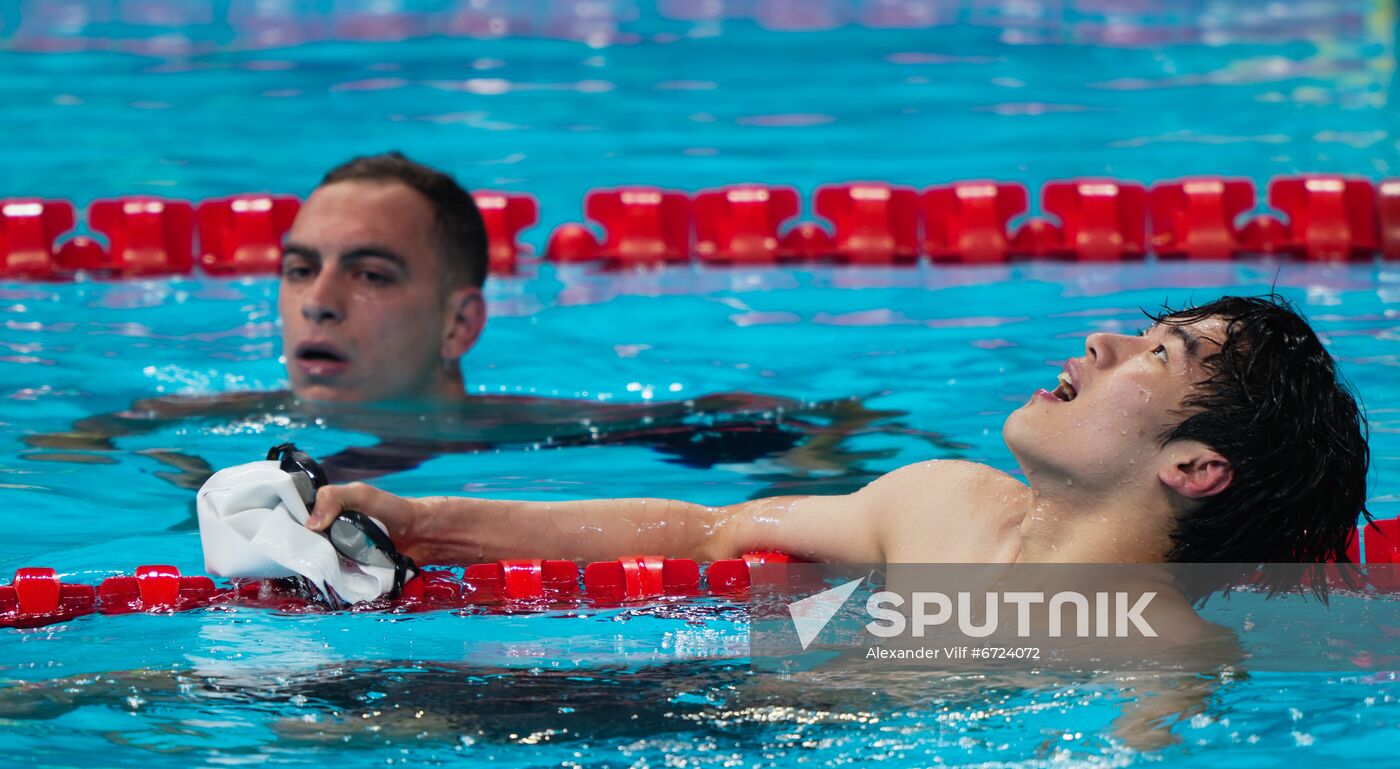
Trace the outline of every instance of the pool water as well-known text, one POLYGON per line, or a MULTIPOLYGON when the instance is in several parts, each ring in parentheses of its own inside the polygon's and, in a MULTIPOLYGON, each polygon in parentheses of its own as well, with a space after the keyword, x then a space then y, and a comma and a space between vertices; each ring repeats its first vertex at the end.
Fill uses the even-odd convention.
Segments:
MULTIPOLYGON (((518 34, 473 38, 456 3, 402 3, 399 42, 367 42, 347 33, 369 5, 83 2, 19 5, 0 15, 4 135, 5 192, 74 199, 151 191, 189 199, 256 188, 305 194, 325 168, 353 153, 397 147, 450 169, 469 185, 527 190, 541 199, 543 225, 527 236, 538 247, 552 224, 576 218, 586 188, 634 181, 691 189, 748 179, 798 185, 867 177, 917 185, 986 175, 1025 181, 1104 173, 1146 181, 1200 171, 1266 178, 1300 169, 1395 174, 1393 13, 1388 6, 1142 5, 1114 12, 1064 5, 996 12, 985 4, 827 3, 830 24, 783 22, 781 2, 707 7, 597 3, 592 16, 538 3, 518 34), (902 27, 872 25, 870 14, 894 6, 953 14, 902 27)), ((42 629, 0 632, 0 751, 33 766, 346 765, 489 763, 502 766, 1069 765, 1273 766, 1291 760, 1385 761, 1400 725, 1400 693, 1391 674, 1259 673, 1213 685, 1166 728, 1150 728, 1153 681, 1113 676, 776 677, 748 673, 748 615, 739 604, 698 602, 537 614, 280 613, 248 609, 80 619, 42 629)), ((489 328, 463 364, 473 393, 568 399, 582 415, 591 404, 700 401, 715 393, 751 393, 798 402, 792 409, 687 416, 698 441, 716 424, 776 423, 794 438, 758 452, 723 445, 702 455, 663 444, 584 437, 562 446, 521 433, 428 459, 378 482, 404 495, 461 493, 542 500, 659 495, 717 504, 775 493, 846 491, 910 461, 956 456, 1016 470, 998 434, 1006 415, 1052 379, 1089 331, 1141 329, 1142 309, 1278 288, 1317 323, 1372 419, 1372 513, 1400 516, 1400 412, 1394 407, 1400 351, 1400 269, 1391 264, 1315 265, 1253 261, 1236 264, 1026 265, 979 268, 672 269, 628 276, 542 266, 488 284, 489 328)), ((89 584, 149 562, 202 572, 191 498, 171 463, 222 467, 251 460, 285 439, 320 455, 374 447, 380 427, 408 435, 437 429, 410 419, 265 410, 147 424, 104 445, 36 446, 36 438, 155 395, 199 395, 284 388, 273 279, 0 284, 0 523, 0 573, 43 564, 89 584)))

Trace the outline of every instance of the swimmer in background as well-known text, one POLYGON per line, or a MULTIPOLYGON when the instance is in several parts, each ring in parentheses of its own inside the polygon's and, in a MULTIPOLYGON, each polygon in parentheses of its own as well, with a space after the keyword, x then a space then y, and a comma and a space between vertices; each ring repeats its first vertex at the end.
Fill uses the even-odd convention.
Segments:
MULTIPOLYGON (((781 484, 810 483, 813 488, 856 488, 874 476, 857 468, 859 461, 880 456, 879 452, 852 452, 841 446, 845 439, 859 433, 888 432, 916 435, 951 453, 967 446, 888 421, 900 412, 868 410, 855 398, 814 404, 748 393, 719 393, 681 402, 618 404, 532 397, 466 394, 461 360, 481 335, 487 315, 481 289, 487 274, 487 241, 483 220, 471 196, 449 176, 395 153, 355 158, 329 172, 302 206, 285 242, 278 306, 291 391, 149 398, 125 411, 82 419, 66 433, 27 436, 27 445, 65 453, 29 453, 31 459, 102 462, 100 455, 67 453, 115 450, 113 439, 195 420, 237 421, 278 416, 326 420, 331 426, 379 436, 377 446, 348 448, 323 461, 333 480, 364 480, 412 468, 443 453, 482 451, 502 446, 628 444, 648 445, 691 466, 752 462, 770 457, 793 474, 775 473, 781 484)), ((205 461, 173 449, 143 452, 178 469, 161 475, 184 488, 197 489, 213 471, 205 461)))
MULTIPOLYGON (((1365 508, 1369 452, 1365 419, 1316 334, 1285 300, 1228 296, 1202 306, 1160 315, 1141 336, 1091 333, 1082 356, 1067 361, 1053 390, 1040 390, 1006 420, 1002 435, 1028 481, 967 461, 927 461, 894 471, 848 495, 775 497, 718 508, 660 499, 523 502, 453 497, 405 499, 363 484, 324 487, 307 526, 322 531, 343 508, 357 510, 383 520, 399 549, 420 563, 461 563, 541 557, 599 561, 639 552, 709 561, 770 549, 813 561, 865 563, 1319 563, 1346 560, 1345 546, 1365 508)), ((1326 590, 1309 567, 1310 588, 1326 590)), ((1202 597, 1188 588, 1185 599, 1202 597)))

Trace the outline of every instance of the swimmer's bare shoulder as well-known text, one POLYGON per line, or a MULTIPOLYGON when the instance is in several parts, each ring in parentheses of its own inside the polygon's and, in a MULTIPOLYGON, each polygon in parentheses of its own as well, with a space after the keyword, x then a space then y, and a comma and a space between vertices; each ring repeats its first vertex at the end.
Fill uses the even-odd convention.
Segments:
POLYGON ((885 542, 885 561, 891 563, 1000 563, 1014 560, 1020 548, 1017 529, 1028 506, 1030 489, 1011 476, 983 464, 961 460, 932 460, 910 465, 885 475, 859 492, 881 519, 885 542))
POLYGON ((853 494, 837 496, 784 497, 756 500, 730 509, 740 513, 716 545, 716 557, 732 557, 730 553, 772 548, 813 561, 880 563, 967 563, 1010 562, 1019 552, 1018 524, 1028 505, 1029 490, 1014 479, 986 466, 964 461, 936 460, 909 465, 884 475, 853 494))
MULTIPOLYGON (((256 391, 207 395, 172 395, 140 399, 123 411, 93 415, 76 421, 70 429, 64 432, 31 434, 23 437, 25 444, 34 448, 89 451, 106 451, 115 449, 112 439, 148 433, 162 428, 171 422, 188 419, 241 417, 284 409, 294 401, 288 391, 256 391)), ((43 458, 35 454, 32 459, 43 458)))
POLYGON ((1196 644, 1200 648, 1214 648, 1229 651, 1237 651, 1238 640, 1234 633, 1223 627, 1205 620, 1192 606, 1189 602, 1178 594, 1164 595, 1160 604, 1149 608, 1144 615, 1164 642, 1175 645, 1196 644))
POLYGON ((173 395, 145 398, 135 401, 128 410, 118 413, 122 417, 153 419, 178 419, 238 415, 269 412, 285 408, 295 400, 287 390, 234 392, 199 395, 173 395))

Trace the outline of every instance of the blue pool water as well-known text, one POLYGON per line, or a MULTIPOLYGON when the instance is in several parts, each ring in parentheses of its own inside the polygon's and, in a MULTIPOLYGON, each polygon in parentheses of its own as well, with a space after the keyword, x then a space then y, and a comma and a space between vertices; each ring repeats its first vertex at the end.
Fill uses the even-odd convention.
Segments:
MULTIPOLYGON (((450 169, 469 185, 525 190, 540 197, 543 223, 526 237, 538 247, 551 225, 575 218, 587 187, 638 181, 689 189, 744 180, 815 184, 865 177, 920 185, 985 175, 1026 181, 1102 173, 1146 181, 1199 171, 1266 178, 1303 169, 1396 175, 1394 12, 1389 5, 1163 5, 871 3, 531 4, 530 13, 465 2, 360 3, 111 2, 8 5, 0 16, 3 192, 75 199, 142 191, 192 199, 253 188, 305 194, 323 169, 353 153, 397 147, 450 169), (888 7, 932 13, 904 27, 875 24, 888 7), (501 36, 475 36, 476 8, 509 22, 501 36), (357 40, 365 13, 400 39, 357 40)), ((488 763, 505 766, 884 765, 903 766, 1269 766, 1296 759, 1384 762, 1400 725, 1400 690, 1385 676, 1262 673, 1220 685, 1164 736, 1132 720, 1145 683, 1127 678, 951 676, 785 680, 747 673, 747 621, 742 606, 705 603, 559 615, 280 614, 256 610, 86 618, 38 630, 0 632, 0 750, 34 766, 349 765, 488 763)), ((515 431, 493 449, 440 456, 380 481, 399 494, 463 493, 544 500, 657 495, 717 504, 775 492, 842 491, 913 460, 960 456, 1015 470, 998 434, 1003 419, 1081 348, 1087 331, 1139 329, 1141 308, 1279 288, 1317 323, 1370 412, 1374 463, 1370 506, 1378 517, 1400 516, 1400 414, 1395 405, 1400 348, 1400 267, 1247 263, 1230 265, 1018 266, 1003 268, 673 270, 632 276, 546 268, 488 284, 491 325, 464 365, 472 391, 634 404, 746 391, 811 403, 799 451, 695 453, 649 444, 551 446, 515 431)), ((43 564, 85 583, 150 562, 203 571, 188 489, 171 480, 172 462, 236 465, 287 439, 322 455, 375 444, 374 431, 419 432, 412 419, 255 411, 150 425, 103 445, 34 446, 36 439, 150 396, 283 388, 273 280, 192 280, 0 285, 0 563, 0 573, 43 564)))

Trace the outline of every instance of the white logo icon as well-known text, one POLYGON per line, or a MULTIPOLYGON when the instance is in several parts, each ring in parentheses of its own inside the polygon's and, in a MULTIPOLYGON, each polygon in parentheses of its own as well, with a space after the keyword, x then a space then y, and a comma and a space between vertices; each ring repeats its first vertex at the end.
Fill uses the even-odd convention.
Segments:
POLYGON ((804 651, 841 608, 865 578, 860 578, 787 605, 796 631, 804 651))

